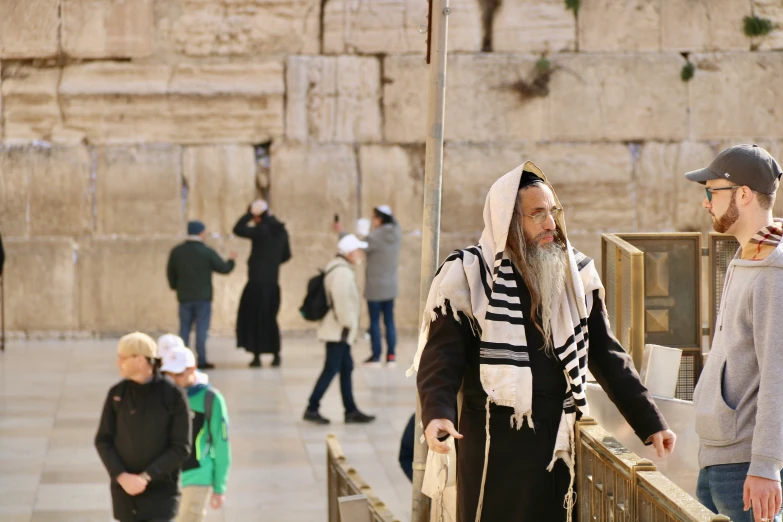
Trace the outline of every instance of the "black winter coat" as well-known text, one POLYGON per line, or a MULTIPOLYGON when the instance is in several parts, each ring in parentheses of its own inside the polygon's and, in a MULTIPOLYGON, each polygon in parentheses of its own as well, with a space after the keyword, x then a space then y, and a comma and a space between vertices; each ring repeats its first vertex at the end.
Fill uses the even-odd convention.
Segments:
POLYGON ((288 234, 284 225, 273 216, 265 212, 261 221, 253 226, 249 226, 254 216, 248 212, 239 219, 233 230, 234 235, 252 240, 251 254, 248 261, 248 277, 249 281, 274 284, 278 283, 280 265, 286 262, 291 258, 291 254, 288 234))
POLYGON ((180 468, 191 453, 191 413, 188 400, 184 392, 168 379, 156 373, 151 382, 142 385, 126 379, 109 389, 95 441, 96 448, 111 478, 111 490, 114 517, 123 522, 128 522, 155 519, 172 519, 176 517, 180 498, 179 482, 180 468), (115 479, 124 472, 135 474, 148 473, 152 479, 144 492, 136 497, 127 494, 115 479))

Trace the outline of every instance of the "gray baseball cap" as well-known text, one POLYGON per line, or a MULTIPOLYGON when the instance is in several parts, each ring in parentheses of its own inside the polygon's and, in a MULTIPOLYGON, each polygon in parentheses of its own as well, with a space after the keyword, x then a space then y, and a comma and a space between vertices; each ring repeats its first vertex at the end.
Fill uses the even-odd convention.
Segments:
POLYGON ((707 180, 724 179, 740 186, 747 186, 754 191, 769 194, 775 193, 779 185, 779 181, 783 172, 775 159, 764 149, 756 145, 742 144, 723 149, 707 168, 686 173, 685 177, 689 180, 705 184, 707 180))

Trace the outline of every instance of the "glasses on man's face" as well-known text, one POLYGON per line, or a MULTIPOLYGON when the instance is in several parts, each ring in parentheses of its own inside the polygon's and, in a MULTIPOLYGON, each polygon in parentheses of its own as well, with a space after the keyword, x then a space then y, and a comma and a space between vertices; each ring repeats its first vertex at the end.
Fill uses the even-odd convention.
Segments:
POLYGON ((542 210, 535 212, 531 214, 523 214, 524 216, 532 219, 534 223, 538 224, 542 224, 546 220, 547 216, 551 214, 554 221, 556 221, 562 213, 563 209, 558 207, 553 207, 550 211, 542 210))
POLYGON ((732 186, 717 188, 711 188, 707 187, 705 188, 707 201, 709 202, 713 201, 712 200, 712 196, 713 192, 729 190, 734 190, 740 188, 740 186, 732 186))

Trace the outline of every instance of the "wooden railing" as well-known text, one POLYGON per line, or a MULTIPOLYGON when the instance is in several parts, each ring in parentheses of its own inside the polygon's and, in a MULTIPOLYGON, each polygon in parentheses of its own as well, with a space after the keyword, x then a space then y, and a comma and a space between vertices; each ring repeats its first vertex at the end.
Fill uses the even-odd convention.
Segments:
POLYGON ((401 522, 390 511, 382 501, 375 495, 370 486, 363 481, 356 470, 348 464, 340 446, 335 436, 331 434, 327 436, 327 468, 328 522, 341 522, 340 513, 339 498, 360 495, 366 496, 371 522, 401 522))
POLYGON ((576 445, 577 459, 577 503, 580 522, 707 522, 730 521, 728 517, 714 514, 660 473, 652 462, 631 452, 604 430, 593 419, 585 418, 578 424, 576 445))

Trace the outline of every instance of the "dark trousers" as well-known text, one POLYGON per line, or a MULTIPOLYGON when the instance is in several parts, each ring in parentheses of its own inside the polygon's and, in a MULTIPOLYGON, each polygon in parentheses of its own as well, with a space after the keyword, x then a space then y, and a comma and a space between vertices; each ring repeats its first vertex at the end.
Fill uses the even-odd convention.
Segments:
POLYGON ((387 345, 387 356, 394 356, 396 345, 396 330, 394 316, 394 300, 386 301, 368 301, 368 307, 370 319, 370 332, 372 352, 372 356, 374 360, 380 360, 382 350, 381 341, 381 331, 380 322, 381 314, 383 314, 387 345))
POLYGON ((340 387, 345 413, 351 413, 357 410, 353 397, 351 375, 353 368, 353 362, 350 351, 350 345, 344 342, 327 342, 326 347, 326 357, 323 370, 318 379, 309 400, 308 410, 313 411, 318 411, 321 400, 336 374, 340 373, 340 387))
POLYGON ((191 330, 195 321, 196 337, 196 349, 198 364, 201 365, 207 362, 206 351, 206 341, 211 319, 211 301, 190 301, 180 303, 179 308, 180 332, 180 336, 187 346, 191 346, 189 343, 191 330))

